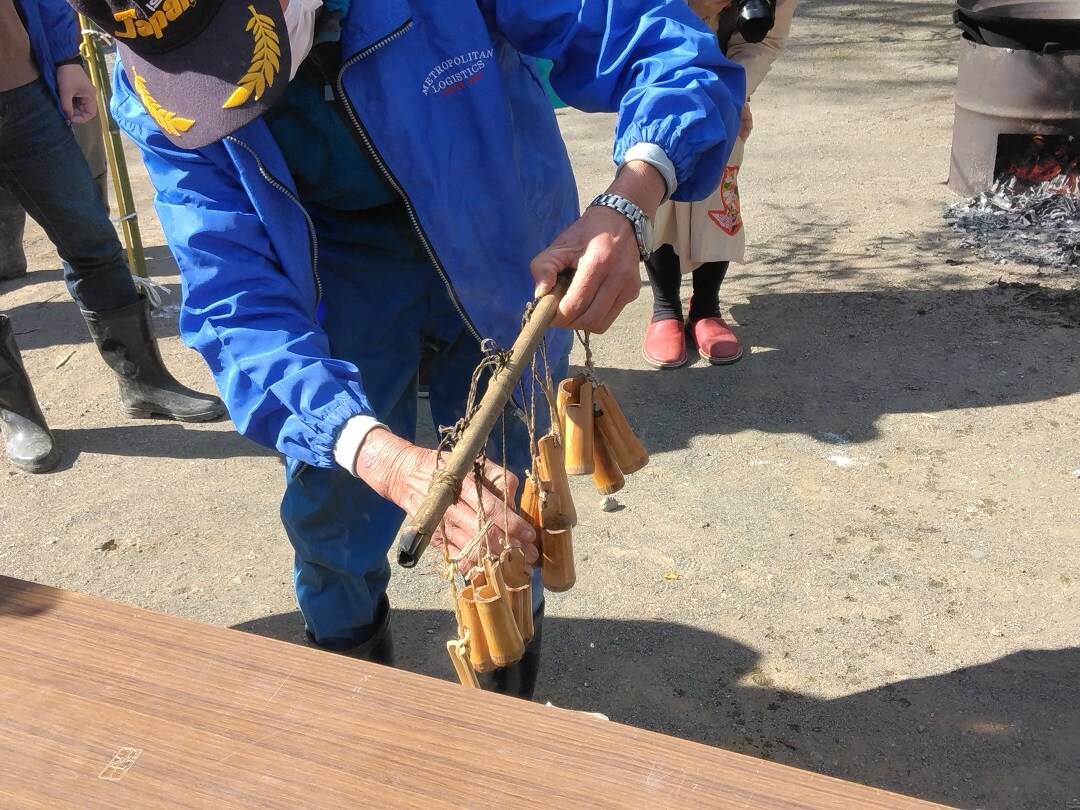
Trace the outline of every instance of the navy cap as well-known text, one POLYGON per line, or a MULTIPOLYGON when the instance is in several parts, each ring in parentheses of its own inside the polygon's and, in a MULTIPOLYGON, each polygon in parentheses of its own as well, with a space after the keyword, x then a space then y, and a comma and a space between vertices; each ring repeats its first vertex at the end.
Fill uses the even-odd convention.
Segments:
POLYGON ((115 39, 129 83, 164 134, 177 146, 196 149, 226 136, 260 116, 279 99, 288 84, 291 59, 288 36, 279 0, 68 0, 74 8, 115 39))

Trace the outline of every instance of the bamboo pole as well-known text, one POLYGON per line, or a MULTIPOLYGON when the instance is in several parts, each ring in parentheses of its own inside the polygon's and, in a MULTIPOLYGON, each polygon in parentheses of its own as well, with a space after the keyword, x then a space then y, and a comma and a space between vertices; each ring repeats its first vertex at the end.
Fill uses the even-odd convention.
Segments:
POLYGON ((450 455, 431 482, 427 495, 415 513, 407 518, 398 534, 398 563, 409 569, 416 565, 447 510, 458 497, 462 483, 473 468, 475 461, 522 375, 530 363, 545 332, 557 313, 558 306, 570 283, 570 274, 561 274, 551 291, 540 298, 511 348, 507 363, 495 371, 479 404, 450 455))
POLYGON ((109 74, 104 55, 97 40, 97 33, 88 19, 80 13, 79 23, 82 36, 80 51, 87 65, 91 80, 97 91, 98 117, 102 132, 112 184, 116 195, 118 212, 130 269, 138 276, 145 279, 148 275, 138 222, 137 211, 134 204, 120 132, 110 112, 111 95, 109 74))

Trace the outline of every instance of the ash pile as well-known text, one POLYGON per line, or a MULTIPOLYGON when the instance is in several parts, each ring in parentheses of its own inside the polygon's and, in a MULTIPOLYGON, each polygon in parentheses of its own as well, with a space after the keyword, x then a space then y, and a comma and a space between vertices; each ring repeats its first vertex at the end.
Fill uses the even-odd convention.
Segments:
POLYGON ((943 217, 961 237, 960 246, 972 249, 983 258, 1000 263, 1011 262, 1066 269, 1080 268, 1080 195, 1075 190, 1063 189, 1054 181, 1048 181, 1026 189, 1018 189, 1014 178, 996 181, 992 188, 975 197, 947 206, 943 217))
MULTIPOLYGON (((1078 185, 1080 170, 1075 151, 1067 156, 1055 149, 1056 154, 1031 152, 1021 157, 998 176, 991 188, 974 197, 947 206, 943 215, 953 230, 960 235, 960 246, 974 250, 980 257, 999 263, 1013 262, 1053 268, 1074 269, 1080 266, 1080 191, 1078 185)), ((1040 139, 1035 138, 1033 146, 1038 148, 1040 139)))

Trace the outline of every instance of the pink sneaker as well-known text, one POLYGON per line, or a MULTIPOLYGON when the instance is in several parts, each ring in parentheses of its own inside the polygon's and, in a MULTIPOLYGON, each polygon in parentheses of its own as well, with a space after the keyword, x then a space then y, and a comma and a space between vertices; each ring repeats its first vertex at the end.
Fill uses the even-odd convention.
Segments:
POLYGON ((714 365, 722 365, 734 363, 741 358, 743 351, 738 339, 721 317, 706 317, 693 322, 690 326, 701 357, 714 365))
POLYGON ((657 369, 667 369, 680 367, 686 363, 688 358, 684 323, 675 319, 665 319, 649 323, 646 329, 642 350, 642 354, 647 363, 657 369))

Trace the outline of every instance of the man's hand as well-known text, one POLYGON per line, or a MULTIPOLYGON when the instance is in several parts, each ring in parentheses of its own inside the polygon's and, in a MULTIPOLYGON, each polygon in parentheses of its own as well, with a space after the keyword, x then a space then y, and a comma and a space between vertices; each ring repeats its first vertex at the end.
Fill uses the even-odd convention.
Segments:
POLYGON ((617 211, 602 207, 589 207, 581 218, 560 235, 549 247, 533 259, 530 268, 537 283, 537 296, 551 289, 558 273, 569 267, 576 267, 573 280, 561 303, 553 325, 597 333, 605 332, 627 304, 636 298, 640 290, 638 245, 630 221, 617 211))
POLYGON ((67 64, 58 67, 56 73, 58 92, 62 109, 68 121, 73 124, 79 124, 93 119, 97 113, 96 91, 92 83, 81 65, 67 64))
MULTIPOLYGON (((483 513, 492 524, 486 538, 489 549, 498 554, 503 549, 503 537, 509 535, 511 545, 521 547, 528 563, 533 564, 538 558, 535 533, 532 527, 515 512, 518 483, 516 476, 489 462, 485 462, 484 478, 478 498, 477 487, 471 477, 462 485, 460 497, 447 511, 443 523, 447 536, 439 528, 432 539, 439 549, 449 542, 451 556, 457 555, 479 533, 478 515, 482 499, 483 513)), ((355 473, 379 494, 411 514, 417 510, 423 501, 436 468, 437 452, 410 443, 381 428, 376 428, 368 433, 360 447, 355 473)), ((462 570, 467 570, 476 563, 475 548, 470 559, 462 562, 462 570)))
MULTIPOLYGON (((532 260, 530 269, 535 280, 537 297, 553 287, 557 274, 567 268, 576 268, 573 280, 561 303, 553 325, 601 334, 610 327, 625 306, 637 297, 641 288, 639 251, 632 223, 626 216, 610 208, 596 206, 587 208, 582 217, 558 236, 552 244, 532 260)), ((625 197, 638 205, 651 220, 665 192, 664 179, 655 168, 641 161, 631 161, 623 167, 607 191, 625 197)))

